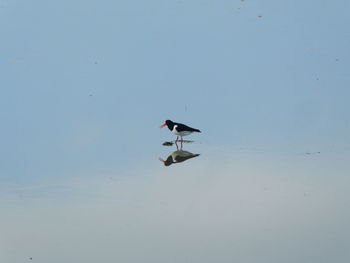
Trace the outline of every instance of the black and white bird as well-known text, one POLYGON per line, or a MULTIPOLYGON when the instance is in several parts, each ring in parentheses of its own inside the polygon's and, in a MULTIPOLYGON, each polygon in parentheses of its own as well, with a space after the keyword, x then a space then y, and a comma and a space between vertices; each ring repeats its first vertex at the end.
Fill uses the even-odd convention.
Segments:
POLYGON ((189 135, 194 132, 202 132, 198 129, 192 128, 183 124, 179 123, 173 122, 170 120, 166 120, 165 123, 160 126, 160 128, 164 128, 162 127, 167 126, 171 132, 177 136, 176 141, 178 141, 178 137, 180 136, 182 142, 182 137, 185 136, 189 135))

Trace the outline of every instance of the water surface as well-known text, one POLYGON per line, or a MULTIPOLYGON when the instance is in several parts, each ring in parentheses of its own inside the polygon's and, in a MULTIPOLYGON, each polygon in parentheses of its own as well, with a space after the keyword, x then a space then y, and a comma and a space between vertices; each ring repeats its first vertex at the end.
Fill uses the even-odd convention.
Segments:
POLYGON ((0 168, 0 262, 12 263, 29 262, 92 262, 175 262, 227 262, 260 263, 283 262, 294 263, 327 262, 347 263, 350 259, 349 248, 350 194, 348 190, 350 154, 349 60, 348 1, 339 0, 326 3, 286 1, 165 1, 63 1, 59 3, 38 0, 29 2, 17 1, 1 1, 0 8, 1 57, 0 66, 2 77, 0 104, 1 129, 0 168), (170 132, 158 127, 167 119, 184 123, 202 130, 201 134, 191 135, 181 149, 162 144, 175 139, 170 132))

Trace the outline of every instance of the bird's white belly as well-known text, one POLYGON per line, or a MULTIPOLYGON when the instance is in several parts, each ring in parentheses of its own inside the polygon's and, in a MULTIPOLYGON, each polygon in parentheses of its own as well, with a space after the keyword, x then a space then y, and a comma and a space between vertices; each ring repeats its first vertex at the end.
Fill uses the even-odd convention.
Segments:
POLYGON ((180 137, 186 136, 191 134, 193 132, 188 131, 184 131, 178 132, 176 129, 177 125, 175 125, 172 131, 172 133, 176 135, 177 136, 182 136, 180 137))

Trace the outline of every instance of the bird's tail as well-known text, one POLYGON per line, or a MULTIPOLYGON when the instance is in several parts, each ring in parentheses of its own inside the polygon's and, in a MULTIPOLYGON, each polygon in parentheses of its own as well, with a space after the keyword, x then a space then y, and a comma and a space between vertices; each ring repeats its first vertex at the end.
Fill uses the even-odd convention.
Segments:
POLYGON ((195 132, 197 132, 201 133, 202 132, 198 129, 194 129, 195 132))

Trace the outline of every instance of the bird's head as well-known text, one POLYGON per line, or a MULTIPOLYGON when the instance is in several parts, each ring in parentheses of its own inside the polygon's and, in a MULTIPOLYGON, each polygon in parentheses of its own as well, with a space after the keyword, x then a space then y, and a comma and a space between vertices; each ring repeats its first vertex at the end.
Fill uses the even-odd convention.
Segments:
POLYGON ((170 120, 166 120, 165 123, 160 126, 160 128, 164 128, 162 127, 167 126, 170 128, 172 128, 174 125, 172 121, 170 120))

